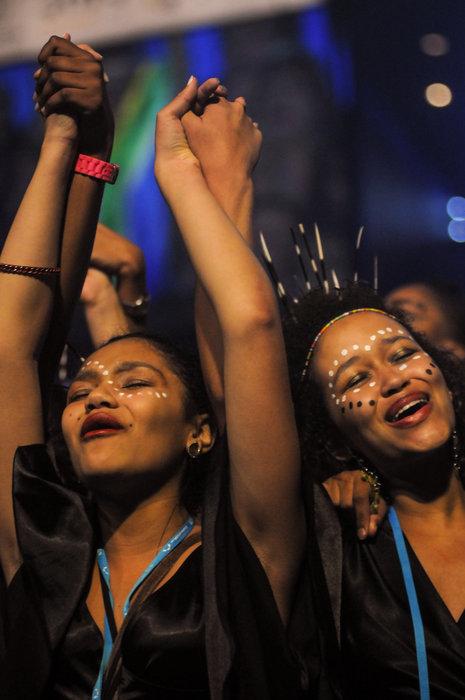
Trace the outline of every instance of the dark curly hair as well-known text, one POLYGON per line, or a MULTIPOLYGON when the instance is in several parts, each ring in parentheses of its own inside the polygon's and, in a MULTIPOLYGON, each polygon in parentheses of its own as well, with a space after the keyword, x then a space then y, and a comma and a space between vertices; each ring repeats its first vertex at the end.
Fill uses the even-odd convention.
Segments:
MULTIPOLYGON (((357 469, 356 458, 337 467, 332 448, 346 444, 346 439, 332 421, 326 408, 323 395, 312 374, 310 361, 309 371, 301 378, 308 351, 314 339, 323 326, 338 315, 359 308, 374 308, 387 312, 381 297, 369 287, 361 284, 352 284, 341 290, 332 290, 328 295, 319 290, 311 291, 294 306, 291 313, 286 313, 284 320, 284 330, 296 415, 304 461, 316 481, 322 481, 343 469, 357 469)), ((408 329, 412 336, 433 359, 444 375, 447 384, 452 393, 456 418, 456 429, 461 445, 465 434, 465 373, 463 363, 453 355, 433 347, 424 337, 413 330, 401 313, 395 313, 397 320, 408 329)))
MULTIPOLYGON (((186 419, 199 414, 208 414, 213 434, 216 434, 216 426, 211 407, 203 381, 200 365, 197 357, 188 353, 165 337, 141 332, 136 332, 113 336, 97 349, 123 340, 132 339, 146 342, 164 357, 173 373, 178 377, 184 387, 184 406, 186 419)), ((54 452, 56 465, 62 477, 69 486, 82 491, 82 486, 77 483, 69 454, 61 430, 60 417, 66 403, 66 392, 62 387, 56 387, 52 394, 52 403, 48 421, 48 441, 54 452)), ((201 507, 209 470, 209 454, 191 460, 186 453, 187 467, 184 472, 180 498, 182 504, 191 515, 196 515, 201 507)))

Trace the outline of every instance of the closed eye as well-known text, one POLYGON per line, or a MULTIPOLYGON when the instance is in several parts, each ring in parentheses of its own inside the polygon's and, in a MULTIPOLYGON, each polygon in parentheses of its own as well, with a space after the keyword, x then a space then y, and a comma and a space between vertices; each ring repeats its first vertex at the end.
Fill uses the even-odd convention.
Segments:
POLYGON ((141 387, 152 386, 152 383, 148 381, 138 380, 130 380, 123 383, 122 388, 141 387))
POLYGON ((347 383, 345 387, 345 390, 347 390, 354 387, 369 377, 369 373, 367 372, 360 372, 353 376, 347 383))
POLYGON ((391 357, 390 361, 393 362, 398 362, 403 360, 409 357, 415 353, 416 352, 418 352, 418 348, 403 348, 399 350, 391 357))
POLYGON ((68 395, 67 400, 67 404, 77 401, 86 397, 90 393, 90 389, 82 389, 68 395))

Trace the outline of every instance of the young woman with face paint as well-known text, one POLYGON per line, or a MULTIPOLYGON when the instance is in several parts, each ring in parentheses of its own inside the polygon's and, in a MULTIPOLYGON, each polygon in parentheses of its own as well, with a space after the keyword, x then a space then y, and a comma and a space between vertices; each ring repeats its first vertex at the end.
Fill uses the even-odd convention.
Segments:
POLYGON ((345 698, 462 698, 465 694, 465 556, 465 496, 461 472, 464 425, 464 383, 453 358, 431 350, 402 321, 387 314, 376 295, 364 289, 352 288, 328 295, 311 294, 296 307, 297 322, 289 321, 288 344, 294 378, 304 456, 313 473, 326 472, 328 466, 338 464, 341 470, 363 466, 378 475, 391 506, 389 517, 381 523, 376 539, 361 541, 342 517, 340 534, 333 512, 320 493, 315 496, 321 553, 342 653, 345 698))
MULTIPOLYGON (((188 362, 167 343, 135 335, 118 338, 98 349, 83 364, 69 390, 62 425, 79 491, 71 489, 59 476, 43 445, 42 412, 37 357, 47 332, 53 301, 52 286, 34 276, 1 274, 3 338, 0 357, 4 398, 0 427, 2 443, 2 506, 0 514, 1 562, 8 586, 6 659, 1 691, 7 697, 231 698, 302 697, 300 666, 291 655, 285 630, 304 546, 304 519, 300 496, 300 460, 278 310, 267 276, 226 214, 214 199, 186 139, 182 117, 194 128, 199 116, 184 116, 221 89, 214 79, 199 87, 194 78, 156 118, 156 176, 177 222, 220 331, 229 448, 226 454, 224 437, 217 437, 188 362), (203 456, 215 451, 207 490, 200 497, 192 491, 193 473, 205 477, 203 456), (14 512, 11 494, 13 456, 18 445, 31 445, 16 454, 14 512)), ((55 267, 58 260, 68 181, 73 167, 83 117, 101 105, 87 94, 86 55, 67 39, 53 38, 40 55, 42 77, 38 92, 46 116, 46 135, 40 161, 2 253, 2 263, 55 267), (65 104, 67 115, 55 114, 56 105, 65 104)), ((244 113, 244 103, 240 100, 220 106, 237 116, 240 132, 256 162, 261 144, 261 134, 244 113)), ((91 250, 89 231, 78 246, 91 250)), ((100 97, 103 91, 102 70, 98 67, 100 97)))

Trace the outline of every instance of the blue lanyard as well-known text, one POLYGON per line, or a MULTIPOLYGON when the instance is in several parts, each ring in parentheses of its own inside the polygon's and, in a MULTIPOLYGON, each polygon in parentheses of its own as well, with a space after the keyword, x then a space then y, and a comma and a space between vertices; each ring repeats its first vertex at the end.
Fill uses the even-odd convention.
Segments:
POLYGON ((429 700, 430 696, 429 686, 428 665, 425 640, 424 629, 409 558, 404 537, 397 514, 394 507, 390 507, 388 515, 394 537, 396 547, 400 562, 409 604, 414 632, 419 680, 420 694, 421 700, 429 700))
MULTIPOLYGON (((136 581, 127 597, 123 607, 123 618, 127 616, 133 594, 162 560, 179 544, 183 541, 193 528, 194 522, 193 518, 191 516, 166 544, 161 548, 150 563, 136 581)), ((97 700, 101 697, 101 693, 104 673, 110 657, 113 645, 113 640, 110 626, 107 615, 105 613, 104 622, 104 647, 98 676, 91 696, 92 700, 97 700)), ((97 550, 97 562, 100 570, 101 576, 107 588, 112 609, 114 609, 114 603, 110 583, 110 572, 108 563, 105 552, 102 547, 97 550)))

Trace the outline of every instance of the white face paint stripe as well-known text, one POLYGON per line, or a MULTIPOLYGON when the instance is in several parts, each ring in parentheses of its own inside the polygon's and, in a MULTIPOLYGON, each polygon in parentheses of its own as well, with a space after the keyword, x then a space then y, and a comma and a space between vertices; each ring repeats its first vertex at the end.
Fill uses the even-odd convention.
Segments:
POLYGON ((360 388, 355 388, 353 391, 353 393, 358 393, 360 392, 360 388))
POLYGON ((416 355, 411 359, 416 360, 421 359, 421 355, 416 355))

